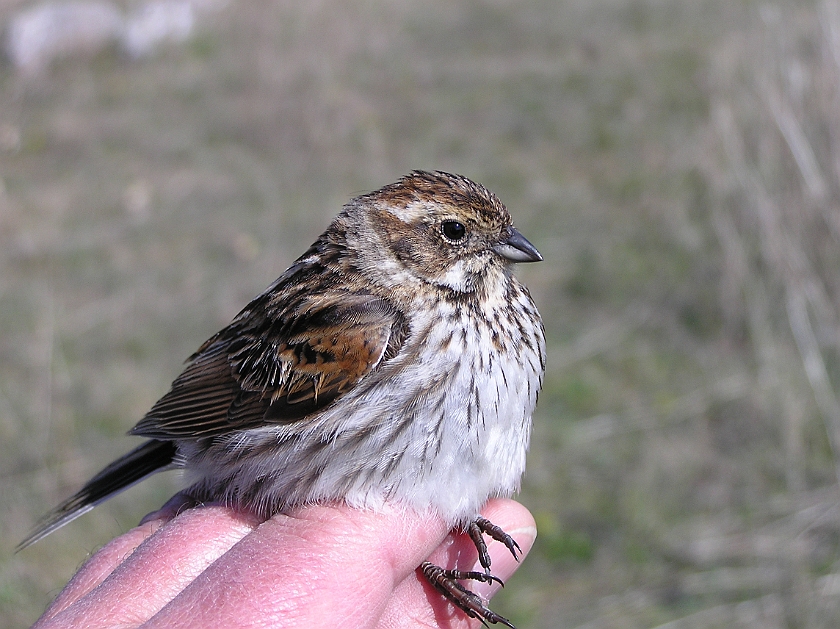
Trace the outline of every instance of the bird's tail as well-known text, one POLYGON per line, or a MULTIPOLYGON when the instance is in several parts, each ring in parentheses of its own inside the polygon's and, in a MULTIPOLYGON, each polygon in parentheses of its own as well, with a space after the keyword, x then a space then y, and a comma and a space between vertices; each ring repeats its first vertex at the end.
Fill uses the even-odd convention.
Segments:
POLYGON ((176 453, 176 444, 171 441, 151 440, 113 462, 98 473, 79 491, 42 518, 35 528, 17 547, 19 551, 42 539, 51 533, 91 510, 102 502, 153 474, 173 466, 176 453))

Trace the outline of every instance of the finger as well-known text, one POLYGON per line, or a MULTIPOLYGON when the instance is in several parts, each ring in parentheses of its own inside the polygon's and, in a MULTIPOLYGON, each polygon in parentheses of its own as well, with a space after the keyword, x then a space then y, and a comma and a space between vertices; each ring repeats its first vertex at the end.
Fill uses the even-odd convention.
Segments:
MULTIPOLYGON (((419 572, 415 571, 399 584, 379 623, 379 629, 394 629, 415 624, 419 626, 442 626, 452 629, 481 627, 481 621, 470 619, 442 596, 419 572)), ((489 502, 482 511, 482 515, 502 528, 514 538, 522 549, 520 561, 528 554, 536 537, 536 527, 532 516, 526 508, 515 501, 496 499, 489 502)), ((466 534, 451 533, 430 556, 429 560, 442 567, 482 571, 473 542, 466 534)), ((503 581, 507 581, 520 565, 504 545, 488 541, 488 548, 491 558, 492 573, 503 581)), ((501 585, 469 582, 468 588, 488 600, 498 591, 501 585)))
POLYGON ((185 511, 159 527, 155 534, 147 538, 99 584, 38 628, 75 626, 96 627, 131 626, 142 624, 162 608, 205 569, 257 526, 258 522, 254 517, 219 506, 205 506, 185 511))
POLYGON ((341 506, 311 506, 289 515, 279 515, 262 524, 210 567, 148 623, 147 627, 184 627, 267 626, 287 627, 320 626, 329 618, 331 627, 373 627, 381 615, 395 586, 413 572, 416 567, 446 536, 446 526, 439 518, 396 509, 378 513, 341 506))
POLYGON ((87 594, 96 587, 142 543, 167 521, 173 518, 183 509, 195 504, 194 500, 181 492, 174 496, 159 510, 144 517, 138 526, 111 541, 94 554, 72 578, 50 605, 39 620, 43 621, 56 615, 87 594))
POLYGON ((89 558, 49 606, 38 622, 44 622, 63 611, 78 600, 85 596, 103 581, 146 539, 153 534, 162 523, 161 521, 150 521, 137 527, 114 539, 89 558))

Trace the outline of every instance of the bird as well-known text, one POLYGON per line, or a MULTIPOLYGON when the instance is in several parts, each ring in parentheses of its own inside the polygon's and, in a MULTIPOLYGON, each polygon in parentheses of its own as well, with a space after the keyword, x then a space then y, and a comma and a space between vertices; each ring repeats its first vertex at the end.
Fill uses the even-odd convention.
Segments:
POLYGON ((77 492, 45 516, 18 549, 35 543, 121 491, 162 470, 183 469, 192 484, 185 492, 196 501, 217 501, 267 518, 301 505, 340 502, 374 511, 392 503, 437 513, 452 529, 468 533, 476 547, 482 571, 449 570, 426 561, 418 567, 426 579, 469 617, 513 627, 509 620, 493 612, 462 581, 494 581, 484 535, 504 544, 518 560, 519 546, 505 531, 477 514, 490 497, 508 497, 518 490, 524 472, 532 419, 545 372, 545 327, 528 289, 513 275, 513 264, 542 261, 541 253, 515 228, 509 211, 493 192, 464 176, 444 172, 415 170, 389 185, 350 200, 311 247, 223 328, 199 346, 169 390, 128 433, 146 439, 141 445, 105 467, 77 492))

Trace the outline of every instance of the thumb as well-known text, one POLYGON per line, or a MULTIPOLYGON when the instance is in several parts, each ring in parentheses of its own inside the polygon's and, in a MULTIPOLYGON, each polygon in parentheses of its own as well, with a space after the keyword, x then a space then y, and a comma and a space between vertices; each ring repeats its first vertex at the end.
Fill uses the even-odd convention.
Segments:
MULTIPOLYGON (((452 629, 480 627, 482 623, 476 619, 470 619, 427 582, 418 569, 399 584, 378 626, 383 629, 404 627, 413 623, 425 627, 446 627, 452 629)), ((487 503, 480 514, 500 527, 514 538, 522 550, 518 562, 504 545, 488 540, 488 549, 491 559, 491 573, 504 582, 512 576, 530 550, 535 540, 537 531, 533 517, 525 507, 515 501, 503 499, 494 499, 487 503)), ((454 568, 467 571, 483 571, 474 544, 468 535, 456 531, 450 533, 428 558, 431 562, 444 568, 454 568)), ((465 582, 466 587, 487 601, 497 592, 501 585, 497 583, 465 582)))

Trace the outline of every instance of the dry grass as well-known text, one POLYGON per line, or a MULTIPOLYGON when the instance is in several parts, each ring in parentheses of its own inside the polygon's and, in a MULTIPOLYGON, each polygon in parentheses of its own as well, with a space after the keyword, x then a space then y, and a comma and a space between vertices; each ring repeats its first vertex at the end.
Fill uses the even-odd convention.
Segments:
MULTIPOLYGON (((165 478, 140 486, 16 557, 11 549, 40 515, 134 441, 122 435, 164 391, 185 357, 287 266, 352 194, 380 186, 412 168, 441 168, 469 175, 496 191, 549 262, 521 269, 546 320, 551 356, 522 500, 536 513, 541 533, 535 550, 494 606, 521 626, 609 628, 834 627, 840 619, 840 533, 836 471, 838 435, 837 239, 840 235, 837 104, 840 14, 836 2, 791 2, 760 8, 717 0, 385 2, 235 2, 208 20, 187 48, 171 48, 144 62, 128 62, 112 52, 60 62, 44 77, 24 79, 0 67, 0 519, 0 628, 30 624, 87 554, 164 501, 178 481, 165 478)), ((1 3, 0 22, 19 3, 1 3)))

